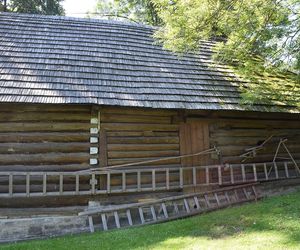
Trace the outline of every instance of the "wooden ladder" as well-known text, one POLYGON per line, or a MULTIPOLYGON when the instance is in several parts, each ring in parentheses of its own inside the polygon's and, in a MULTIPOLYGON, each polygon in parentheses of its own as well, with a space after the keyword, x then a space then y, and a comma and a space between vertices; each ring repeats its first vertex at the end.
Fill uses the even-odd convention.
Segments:
POLYGON ((236 204, 256 200, 259 198, 256 191, 255 186, 257 184, 249 184, 247 185, 243 185, 215 190, 213 191, 189 194, 164 198, 154 201, 141 203, 137 203, 121 206, 114 208, 100 209, 96 209, 79 213, 79 216, 88 216, 90 232, 95 232, 95 230, 101 230, 105 231, 111 229, 120 228, 150 224, 181 218, 197 214, 230 206, 236 204))

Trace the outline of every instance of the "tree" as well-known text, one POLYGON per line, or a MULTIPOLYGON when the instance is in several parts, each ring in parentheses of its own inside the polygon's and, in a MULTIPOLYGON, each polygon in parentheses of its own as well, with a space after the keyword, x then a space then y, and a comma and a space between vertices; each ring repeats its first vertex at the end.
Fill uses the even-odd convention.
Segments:
POLYGON ((258 99, 269 102, 287 99, 284 104, 300 105, 300 90, 299 86, 300 60, 300 0, 184 0, 152 0, 158 11, 163 24, 156 35, 166 48, 176 52, 182 52, 199 50, 203 41, 211 39, 218 40, 218 44, 214 47, 216 55, 214 59, 232 65, 237 73, 246 80, 250 79, 256 84, 248 84, 244 89, 244 95, 246 102, 251 103, 258 99), (284 73, 285 81, 266 81, 272 77, 284 73))
POLYGON ((22 13, 40 14, 47 15, 64 15, 64 10, 61 4, 62 0, 25 0, 27 1, 21 0, 0 0, 1 1, 0 8, 0 10, 2 5, 2 11, 8 11, 22 13))
POLYGON ((153 3, 149 0, 110 0, 108 1, 98 0, 94 13, 90 13, 90 15, 98 15, 107 17, 111 19, 128 19, 135 22, 148 24, 153 25, 158 25, 162 22, 158 15, 155 7, 153 3))

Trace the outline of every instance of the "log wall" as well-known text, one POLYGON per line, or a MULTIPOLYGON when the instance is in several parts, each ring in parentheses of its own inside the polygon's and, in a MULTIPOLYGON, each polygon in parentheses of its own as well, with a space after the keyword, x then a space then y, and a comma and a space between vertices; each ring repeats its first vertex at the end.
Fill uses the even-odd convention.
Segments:
MULTIPOLYGON (((282 114, 243 112, 216 112, 208 114, 201 114, 201 117, 197 117, 197 112, 189 112, 187 115, 187 122, 195 122, 202 123, 205 121, 209 123, 209 141, 210 147, 215 145, 221 150, 223 158, 223 162, 228 163, 240 163, 244 159, 238 156, 246 152, 245 149, 254 147, 260 144, 270 136, 274 135, 269 142, 267 142, 263 150, 258 151, 256 156, 247 160, 246 162, 265 162, 272 161, 279 141, 283 138, 287 138, 289 140, 285 143, 295 159, 300 159, 300 118, 299 114, 282 114)), ((288 157, 286 151, 281 148, 280 155, 284 157, 288 157)))
MULTIPOLYGON (((180 155, 179 138, 179 127, 177 117, 177 111, 136 109, 132 108, 102 108, 100 112, 100 130, 102 134, 100 137, 100 155, 102 151, 102 157, 101 159, 103 166, 111 166, 129 163, 156 159, 161 157, 176 156, 180 155), (106 150, 102 149, 106 146, 106 150)), ((169 166, 176 165, 177 167, 180 163, 180 160, 176 159, 175 160, 171 160, 154 163, 146 165, 169 166)))
POLYGON ((0 104, 0 171, 71 171, 84 169, 89 167, 90 129, 91 108, 87 106, 42 105, 28 105, 0 104))
MULTIPOLYGON (((222 152, 224 162, 235 163, 241 162, 242 157, 235 157, 244 153, 245 153, 245 149, 259 145, 269 137, 272 136, 271 140, 266 143, 262 150, 258 151, 255 157, 247 160, 246 162, 263 162, 272 161, 276 151, 280 139, 287 138, 286 145, 292 154, 294 158, 299 159, 300 157, 300 121, 294 121, 264 120, 265 119, 257 120, 250 120, 245 119, 241 120, 229 120, 219 121, 211 125, 210 130, 210 143, 218 146, 222 152)), ((281 148, 279 156, 288 157, 288 155, 282 146, 281 148)))
MULTIPOLYGON (((276 114, 262 114, 242 112, 221 112, 164 110, 133 108, 109 107, 95 107, 80 105, 32 105, 0 104, 0 171, 74 171, 90 168, 112 166, 186 154, 195 153, 216 146, 221 150, 224 162, 233 163, 240 163, 243 158, 237 157, 247 149, 257 145, 273 134, 272 141, 249 162, 262 162, 271 161, 274 155, 279 138, 288 138, 287 146, 296 159, 300 159, 300 115, 276 114), (91 158, 96 161, 91 165, 91 158)), ((174 159, 152 163, 141 164, 140 167, 164 167, 181 166, 185 167, 218 163, 212 156, 199 156, 191 159, 174 159)), ((13 183, 20 186, 14 187, 22 193, 26 188, 26 177, 19 178, 13 183)), ((157 171, 156 176, 157 185, 165 183, 167 177, 165 173, 157 171)), ((49 180, 49 190, 58 190, 59 179, 49 180)), ((142 182, 151 185, 153 177, 149 174, 141 176, 142 182)), ((117 175, 111 181, 112 186, 122 184, 122 175, 117 175)), ((40 190, 42 179, 32 179, 33 184, 33 190, 40 190)), ((136 183, 138 177, 134 174, 126 183, 129 187, 136 183)), ((0 180, 0 191, 7 188, 8 180, 0 180)), ((66 189, 70 183, 74 187, 75 180, 67 178, 64 182, 66 189)), ((170 171, 169 180, 178 180, 178 175, 170 171)), ((88 178, 85 182, 87 190, 91 187, 88 178)), ((106 180, 99 180, 98 185, 106 185, 106 180)), ((191 179, 189 172, 184 178, 191 179)))

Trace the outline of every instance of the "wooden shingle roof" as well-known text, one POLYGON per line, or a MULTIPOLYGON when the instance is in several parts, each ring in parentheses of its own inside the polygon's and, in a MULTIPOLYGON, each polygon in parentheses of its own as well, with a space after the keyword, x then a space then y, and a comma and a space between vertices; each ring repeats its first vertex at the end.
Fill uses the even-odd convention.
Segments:
MULTIPOLYGON (((43 103, 57 103, 64 104, 71 103, 109 105, 160 108, 193 109, 226 110, 245 110, 240 104, 239 79, 232 74, 225 66, 215 64, 212 66, 210 43, 204 44, 203 48, 198 55, 188 55, 180 57, 162 49, 152 38, 153 28, 146 26, 122 22, 103 20, 95 20, 74 18, 6 13, 0 13, 0 102, 43 103)), ((251 109, 255 111, 262 111, 279 110, 274 106, 254 105, 251 109)), ((288 111, 289 107, 279 109, 283 111, 288 111)))

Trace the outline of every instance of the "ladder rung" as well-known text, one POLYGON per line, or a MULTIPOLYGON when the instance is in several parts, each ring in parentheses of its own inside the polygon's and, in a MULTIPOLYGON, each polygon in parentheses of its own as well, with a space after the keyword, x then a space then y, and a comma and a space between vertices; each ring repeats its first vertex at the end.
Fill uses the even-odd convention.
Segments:
POLYGON ((120 223, 119 216, 117 211, 114 211, 114 216, 117 229, 118 228, 120 228, 120 223))
POLYGON ((228 193, 229 192, 225 192, 224 194, 226 199, 228 203, 231 203, 228 193))
POLYGON ((214 196, 217 202, 217 205, 220 206, 220 203, 217 193, 214 193, 214 196))
POLYGON ((161 205, 165 218, 166 218, 170 217, 168 215, 167 209, 165 203, 162 203, 161 205))
POLYGON ((252 186, 251 188, 254 194, 256 200, 258 197, 255 186, 252 186))
POLYGON ((138 208, 140 219, 142 224, 146 223, 145 222, 143 211, 142 207, 140 207, 138 208))
POLYGON ((90 231, 92 233, 96 232, 95 231, 93 221, 93 220, 92 216, 89 216, 88 219, 90 231))
POLYGON ((179 211, 178 206, 176 202, 177 201, 173 202, 174 210, 176 214, 179 214, 179 211))
POLYGON ((246 199, 250 199, 250 197, 246 189, 244 188, 242 189, 244 194, 246 198, 246 199))
POLYGON ((194 196, 193 198, 196 206, 196 209, 200 209, 200 206, 199 201, 197 197, 198 196, 194 196))
POLYGON ((184 199, 184 205, 187 213, 190 213, 190 209, 187 199, 184 199))
POLYGON ((128 223, 131 227, 133 224, 131 214, 130 209, 127 209, 126 212, 127 217, 128 221, 128 223))
POLYGON ((106 232, 108 229, 107 223, 106 216, 105 214, 101 214, 102 223, 103 227, 103 228, 106 232))
POLYGON ((155 209, 153 205, 150 206, 152 207, 150 207, 153 219, 155 222, 157 219, 157 215, 156 217, 155 209))
POLYGON ((211 206, 211 205, 206 194, 204 196, 205 202, 208 208, 212 207, 211 206))

